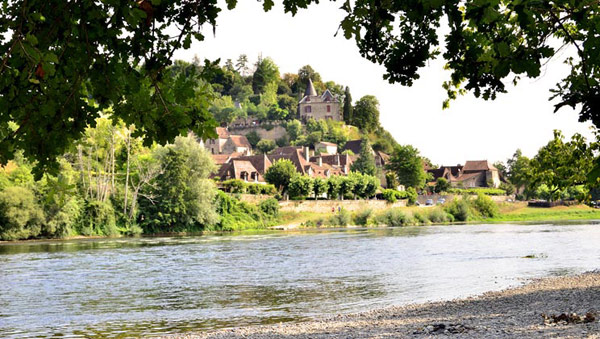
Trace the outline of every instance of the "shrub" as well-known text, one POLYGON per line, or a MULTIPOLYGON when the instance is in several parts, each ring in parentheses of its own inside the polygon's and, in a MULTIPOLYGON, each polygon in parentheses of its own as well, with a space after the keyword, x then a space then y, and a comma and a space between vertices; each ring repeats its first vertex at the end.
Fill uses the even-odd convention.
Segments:
POLYGON ((449 214, 444 211, 445 210, 438 208, 434 208, 428 215, 428 219, 433 223, 444 223, 452 221, 449 214))
POLYGON ((408 216, 398 209, 390 209, 383 214, 378 217, 378 223, 389 226, 404 226, 408 225, 413 224, 413 220, 408 216))
POLYGON ((262 212, 269 216, 275 217, 278 216, 279 212, 279 204, 277 200, 273 198, 269 198, 259 203, 259 207, 262 212))
POLYGON ((496 188, 470 188, 466 189, 458 188, 452 188, 447 190, 447 192, 453 194, 477 194, 481 193, 487 195, 505 195, 506 191, 502 189, 496 188))
POLYGON ((416 223, 426 225, 426 224, 430 224, 430 221, 428 215, 417 211, 413 213, 413 218, 416 223))
POLYGON ((80 220, 83 209, 83 202, 81 199, 71 198, 52 216, 46 222, 43 233, 47 236, 52 237, 57 237, 62 238, 75 233, 75 229, 80 220))
POLYGON ((44 217, 41 208, 37 203, 33 192, 28 188, 12 186, 4 189, 0 194, 0 239, 5 240, 10 240, 25 239, 38 236, 41 231, 44 217))
POLYGON ((243 180, 237 179, 232 179, 222 182, 223 189, 224 188, 227 192, 232 193, 245 193, 246 191, 246 184, 243 180))
POLYGON ((351 215, 350 214, 347 210, 343 209, 342 209, 328 219, 328 224, 334 226, 346 226, 350 223, 351 219, 351 215))
POLYGON ((412 187, 408 187, 406 191, 406 197, 408 200, 408 205, 414 205, 417 200, 417 194, 416 190, 412 187))
POLYGON ((455 199, 444 208, 446 212, 453 216, 454 220, 459 221, 467 221, 470 215, 469 206, 469 202, 465 199, 455 199))
POLYGON ((366 209, 359 211, 354 214, 352 219, 354 224, 357 225, 365 226, 369 224, 370 219, 372 215, 373 214, 371 209, 366 209))
POLYGON ((113 207, 110 203, 99 201, 90 201, 85 206, 82 219, 83 221, 81 227, 81 234, 86 235, 97 235, 114 236, 118 234, 118 230, 116 226, 116 222, 115 213, 113 207))
POLYGON ((483 194, 479 194, 477 198, 471 202, 476 211, 482 216, 486 218, 492 218, 498 216, 499 212, 498 206, 496 204, 490 197, 483 194))
POLYGON ((261 184, 247 184, 246 187, 246 192, 250 194, 255 194, 253 195, 261 194, 262 192, 261 184))

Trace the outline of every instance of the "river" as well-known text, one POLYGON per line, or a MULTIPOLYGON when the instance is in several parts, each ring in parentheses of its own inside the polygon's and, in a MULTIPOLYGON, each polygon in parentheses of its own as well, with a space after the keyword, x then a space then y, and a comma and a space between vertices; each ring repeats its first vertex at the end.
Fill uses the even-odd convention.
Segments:
POLYGON ((598 268, 600 260, 600 223, 560 225, 467 225, 265 233, 252 235, 233 235, 163 238, 98 239, 10 243, 0 243, 0 337, 17 338, 39 336, 92 337, 145 336, 301 320, 338 313, 356 312, 386 306, 462 297, 520 284, 529 278, 580 273, 598 268))

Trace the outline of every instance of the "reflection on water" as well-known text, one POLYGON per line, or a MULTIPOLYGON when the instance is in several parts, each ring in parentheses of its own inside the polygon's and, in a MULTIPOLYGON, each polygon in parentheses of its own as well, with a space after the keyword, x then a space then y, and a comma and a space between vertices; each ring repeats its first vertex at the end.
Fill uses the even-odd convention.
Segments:
POLYGON ((332 230, 285 233, 168 238, 104 239, 10 243, 0 245, 0 337, 65 336, 96 337, 154 335, 209 329, 300 320, 333 313, 352 312, 396 304, 455 298, 510 286, 532 277, 572 274, 595 269, 600 255, 600 225, 483 225, 332 230))

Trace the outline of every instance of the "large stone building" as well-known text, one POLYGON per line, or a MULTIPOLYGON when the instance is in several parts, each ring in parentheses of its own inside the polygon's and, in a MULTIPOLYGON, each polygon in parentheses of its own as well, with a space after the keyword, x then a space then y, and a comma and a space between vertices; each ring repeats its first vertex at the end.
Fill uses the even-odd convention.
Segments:
POLYGON ((304 96, 300 101, 298 105, 299 116, 301 120, 306 121, 312 118, 316 120, 330 119, 338 121, 343 120, 342 112, 340 110, 340 102, 338 97, 333 95, 328 89, 321 95, 317 95, 316 91, 312 82, 309 77, 309 82, 304 96))

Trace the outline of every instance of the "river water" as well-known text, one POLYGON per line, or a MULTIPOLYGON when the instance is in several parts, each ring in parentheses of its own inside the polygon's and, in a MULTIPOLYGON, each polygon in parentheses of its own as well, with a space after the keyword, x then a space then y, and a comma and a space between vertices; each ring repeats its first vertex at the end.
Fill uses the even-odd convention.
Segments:
POLYGON ((478 225, 413 227, 378 229, 353 229, 248 235, 86 240, 10 243, 0 244, 0 337, 64 336, 99 337, 154 335, 300 320, 338 313, 356 312, 386 306, 462 297, 519 284, 530 278, 554 275, 573 274, 597 269, 600 261, 600 223, 564 225, 478 225))

